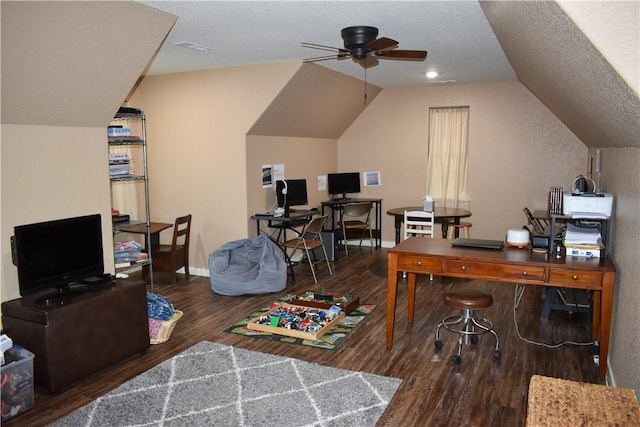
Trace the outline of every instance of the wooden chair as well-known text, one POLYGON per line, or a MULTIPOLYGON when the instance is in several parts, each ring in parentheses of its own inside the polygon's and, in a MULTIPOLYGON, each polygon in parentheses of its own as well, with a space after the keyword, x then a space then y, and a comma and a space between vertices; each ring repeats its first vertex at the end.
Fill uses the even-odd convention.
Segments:
MULTIPOLYGON (((434 234, 434 222, 435 216, 434 212, 418 211, 410 211, 404 210, 404 232, 403 239, 405 240, 412 236, 433 238, 434 234)), ((406 272, 403 272, 402 277, 406 280, 406 272)), ((433 274, 430 275, 430 280, 433 280, 433 274)))
POLYGON ((410 211, 404 210, 404 240, 413 236, 424 236, 433 237, 434 231, 434 212, 418 211, 410 211))
POLYGON ((326 261, 328 269, 330 275, 332 275, 332 271, 321 234, 323 228, 328 218, 328 214, 315 217, 305 225, 299 236, 296 238, 285 241, 282 245, 285 249, 292 249, 286 258, 292 268, 292 263, 291 259, 300 251, 303 257, 301 261, 307 260, 310 266, 315 283, 317 283, 316 273, 314 265, 326 261), (317 255, 322 253, 322 259, 317 255))
POLYGON ((163 244, 153 250, 152 254, 153 270, 161 272, 169 272, 172 276, 172 283, 177 283, 177 276, 176 271, 184 266, 186 277, 189 278, 189 245, 190 231, 192 215, 188 215, 176 218, 173 230, 173 237, 171 245, 163 244))
POLYGON ((373 239, 370 218, 372 207, 372 202, 358 202, 356 203, 348 203, 344 205, 341 215, 340 227, 342 231, 342 237, 344 244, 346 254, 348 255, 348 251, 347 244, 348 240, 360 240, 360 246, 363 240, 368 238, 370 240, 371 250, 373 253, 375 246, 373 239))

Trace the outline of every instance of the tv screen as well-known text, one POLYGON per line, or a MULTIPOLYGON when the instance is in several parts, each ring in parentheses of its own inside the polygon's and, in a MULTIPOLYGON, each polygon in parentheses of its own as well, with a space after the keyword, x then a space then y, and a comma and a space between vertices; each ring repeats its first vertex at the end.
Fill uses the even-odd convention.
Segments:
POLYGON ((61 290, 78 281, 95 276, 102 276, 104 272, 101 215, 90 215, 31 224, 14 227, 14 235, 12 239, 12 249, 13 261, 17 268, 20 295, 25 296, 48 290, 61 290))
POLYGON ((328 193, 331 195, 340 195, 345 199, 347 194, 354 193, 358 193, 361 191, 360 182, 360 174, 357 172, 351 172, 347 173, 332 173, 328 174, 328 193))
POLYGON ((276 191, 278 207, 284 208, 287 212, 291 206, 303 206, 308 204, 306 179, 289 179, 291 180, 280 181, 276 181, 276 191), (286 195, 284 191, 286 188, 286 195))

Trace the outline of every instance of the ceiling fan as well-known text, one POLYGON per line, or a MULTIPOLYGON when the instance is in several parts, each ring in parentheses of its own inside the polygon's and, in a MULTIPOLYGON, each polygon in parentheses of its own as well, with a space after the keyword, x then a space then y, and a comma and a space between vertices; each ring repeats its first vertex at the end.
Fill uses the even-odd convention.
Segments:
POLYGON ((359 63, 365 69, 378 65, 378 59, 402 60, 411 61, 424 61, 427 56, 427 51, 419 50, 395 50, 398 46, 398 42, 392 39, 384 37, 378 38, 378 28, 367 26, 353 26, 341 29, 341 35, 344 42, 344 48, 337 48, 329 46, 303 42, 302 45, 304 47, 334 52, 330 55, 322 56, 304 59, 303 62, 315 62, 335 59, 340 60, 351 58, 355 62, 359 63))

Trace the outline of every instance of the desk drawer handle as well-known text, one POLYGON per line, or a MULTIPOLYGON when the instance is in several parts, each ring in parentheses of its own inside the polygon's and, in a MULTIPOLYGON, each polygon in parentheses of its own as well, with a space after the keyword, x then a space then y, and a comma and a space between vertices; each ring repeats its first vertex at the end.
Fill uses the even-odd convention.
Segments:
POLYGON ((573 275, 572 279, 574 280, 578 280, 578 275, 573 275))
POLYGON ((421 267, 422 265, 422 261, 417 261, 416 264, 417 266, 421 267))
POLYGON ((527 276, 528 272, 527 274, 527 271, 525 271, 521 274, 523 274, 523 276, 527 276))
POLYGON ((464 265, 462 265, 461 268, 462 271, 466 271, 466 266, 464 265))

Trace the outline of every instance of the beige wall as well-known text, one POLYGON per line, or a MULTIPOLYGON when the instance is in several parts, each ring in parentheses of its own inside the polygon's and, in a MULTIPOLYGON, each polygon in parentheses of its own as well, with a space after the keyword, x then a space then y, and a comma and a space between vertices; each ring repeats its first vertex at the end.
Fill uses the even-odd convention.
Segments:
MULTIPOLYGON (((144 110, 147 120, 150 202, 152 221, 173 222, 176 217, 190 213, 193 217, 191 240, 190 264, 196 274, 208 275, 208 256, 218 246, 229 241, 247 237, 247 204, 246 135, 253 124, 299 67, 299 63, 281 63, 267 65, 147 77, 141 82, 131 103, 144 110)), ((170 233, 163 233, 161 240, 170 239, 170 233)))
POLYGON ((617 269, 616 285, 613 314, 612 337, 609 362, 610 382, 619 386, 636 389, 636 395, 640 394, 640 366, 637 355, 640 351, 640 318, 639 314, 640 298, 640 148, 602 148, 602 190, 614 193, 614 218, 612 224, 612 250, 617 269))
MULTIPOLYGON (((329 198, 326 189, 319 192, 317 182, 318 176, 337 171, 337 140, 329 139, 282 137, 247 136, 247 201, 249 214, 264 212, 273 209, 275 201, 275 193, 273 188, 262 188, 261 177, 261 165, 283 164, 285 169, 285 179, 306 179, 309 203, 308 208, 319 207, 321 202, 329 198)), ((249 219, 249 236, 256 236, 255 222, 249 219)))
POLYGON ((11 261, 10 239, 14 226, 57 219, 98 213, 102 215, 104 258, 107 272, 113 272, 112 236, 110 218, 110 196, 105 128, 81 128, 40 126, 2 125, 1 132, 2 143, 1 148, 2 167, 1 171, 2 225, 0 241, 2 253, 2 301, 19 297, 17 271, 11 261))
MULTIPOLYGON (((420 205, 426 190, 426 167, 428 136, 428 111, 429 107, 469 106, 469 184, 473 225, 471 236, 479 238, 504 239, 508 228, 519 228, 526 223, 522 207, 546 208, 549 188, 554 185, 569 188, 574 176, 586 172, 587 149, 568 129, 518 82, 425 87, 416 87, 384 90, 369 107, 340 138, 338 158, 340 171, 381 171, 382 187, 363 187, 362 196, 383 197, 383 210, 403 206, 420 205)), ((393 222, 390 216, 383 214, 383 241, 393 242, 393 222)))
POLYGON ((15 225, 99 213, 103 219, 103 236, 106 271, 113 272, 112 233, 110 223, 110 191, 105 128, 176 20, 174 16, 136 2, 99 2, 3 1, 1 7, 2 33, 1 162, 1 209, 0 246, 2 251, 0 297, 2 301, 18 296, 17 272, 11 262, 10 239, 15 225))

